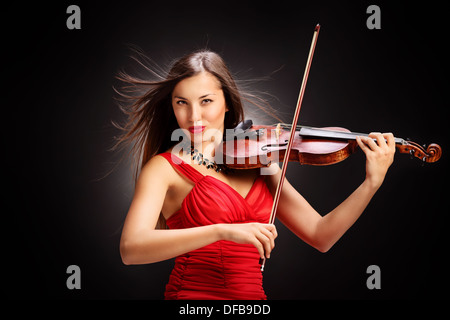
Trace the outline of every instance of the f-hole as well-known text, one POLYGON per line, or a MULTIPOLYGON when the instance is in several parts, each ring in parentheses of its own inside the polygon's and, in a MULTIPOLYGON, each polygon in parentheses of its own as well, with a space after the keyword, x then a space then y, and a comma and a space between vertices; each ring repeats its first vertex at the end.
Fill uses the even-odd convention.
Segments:
POLYGON ((285 140, 285 143, 279 144, 268 144, 261 147, 261 150, 264 151, 269 151, 266 149, 270 148, 285 147, 287 146, 289 141, 287 140, 285 140))

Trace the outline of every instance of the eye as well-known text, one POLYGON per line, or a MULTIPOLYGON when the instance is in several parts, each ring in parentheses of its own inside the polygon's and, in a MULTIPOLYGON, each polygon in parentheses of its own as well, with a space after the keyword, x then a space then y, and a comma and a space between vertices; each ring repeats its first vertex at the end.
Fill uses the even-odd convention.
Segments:
POLYGON ((210 99, 203 99, 202 102, 202 104, 207 104, 212 102, 212 100, 210 99))
POLYGON ((184 105, 188 103, 184 100, 177 100, 176 103, 178 105, 184 105))

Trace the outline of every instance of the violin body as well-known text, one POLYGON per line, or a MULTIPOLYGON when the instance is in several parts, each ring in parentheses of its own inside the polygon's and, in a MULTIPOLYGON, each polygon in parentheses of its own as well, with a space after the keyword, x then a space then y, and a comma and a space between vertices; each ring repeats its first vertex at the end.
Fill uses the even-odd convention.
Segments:
MULTIPOLYGON (((290 135, 290 130, 286 130, 286 126, 280 124, 276 126, 252 125, 251 119, 243 126, 239 126, 231 132, 227 132, 227 135, 219 149, 219 154, 222 158, 226 166, 235 169, 249 169, 270 166, 270 164, 283 161, 286 151, 290 135)), ((287 159, 301 164, 321 166, 335 164, 346 159, 357 150, 356 136, 367 136, 367 134, 355 133, 345 128, 335 127, 317 128, 299 126, 295 132, 291 150, 287 159)), ((440 146, 436 144, 430 144, 426 149, 416 143, 399 138, 395 138, 397 150, 401 153, 406 153, 425 162, 433 162, 438 161, 442 153, 440 146)))

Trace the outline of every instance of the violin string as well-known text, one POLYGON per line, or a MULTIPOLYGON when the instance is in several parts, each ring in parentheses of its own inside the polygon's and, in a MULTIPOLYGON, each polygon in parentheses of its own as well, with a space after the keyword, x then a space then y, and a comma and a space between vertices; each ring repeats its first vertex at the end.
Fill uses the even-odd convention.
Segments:
MULTIPOLYGON (((368 137, 370 134, 355 132, 349 132, 332 130, 307 126, 297 125, 295 129, 300 131, 300 135, 315 137, 329 138, 333 139, 348 139, 355 140, 357 136, 361 136, 368 137), (303 135, 301 132, 302 128, 307 130, 308 134, 305 132, 303 135)), ((404 139, 395 137, 394 139, 396 144, 404 145, 406 143, 404 139)), ((288 130, 290 131, 291 125, 284 123, 280 123, 281 128, 288 130)))
MULTIPOLYGON (((340 134, 345 134, 353 136, 368 136, 368 134, 364 133, 352 132, 338 131, 325 129, 314 127, 309 126, 297 125, 296 128, 296 130, 300 130, 303 128, 307 129, 316 130, 319 132, 333 133, 340 134)), ((281 127, 284 129, 290 130, 291 125, 289 124, 284 123, 280 123, 281 127)))

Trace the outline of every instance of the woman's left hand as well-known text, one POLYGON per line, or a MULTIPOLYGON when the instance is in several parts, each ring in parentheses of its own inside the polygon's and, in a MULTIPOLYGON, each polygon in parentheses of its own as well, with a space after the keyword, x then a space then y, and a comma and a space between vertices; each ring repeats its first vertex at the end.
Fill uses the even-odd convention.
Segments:
POLYGON ((395 151, 395 141, 392 133, 370 133, 368 137, 361 136, 356 139, 358 144, 366 156, 366 180, 375 188, 379 188, 383 182, 388 169, 393 162, 395 151), (373 140, 376 139, 376 142, 373 140))

